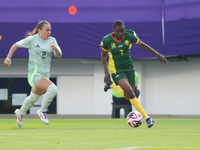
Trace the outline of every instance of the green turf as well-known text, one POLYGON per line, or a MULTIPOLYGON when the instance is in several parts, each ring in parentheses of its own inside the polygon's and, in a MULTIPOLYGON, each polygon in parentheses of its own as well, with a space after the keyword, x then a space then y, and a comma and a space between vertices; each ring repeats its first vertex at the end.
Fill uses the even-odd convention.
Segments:
POLYGON ((151 128, 147 128, 145 120, 139 128, 132 128, 127 124, 125 119, 49 119, 50 123, 49 125, 45 125, 38 119, 23 119, 23 127, 19 128, 16 123, 16 119, 0 119, 0 150, 41 150, 45 149, 50 150, 125 150, 138 149, 142 150, 147 149, 155 150, 163 149, 167 150, 190 149, 200 149, 200 119, 165 119, 154 119, 155 125, 151 128))

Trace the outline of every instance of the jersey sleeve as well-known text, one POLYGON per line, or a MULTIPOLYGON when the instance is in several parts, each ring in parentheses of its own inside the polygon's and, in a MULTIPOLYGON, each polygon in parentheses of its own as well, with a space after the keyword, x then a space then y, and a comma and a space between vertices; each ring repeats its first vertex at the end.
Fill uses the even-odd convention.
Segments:
POLYGON ((28 36, 28 37, 19 41, 15 43, 18 47, 26 48, 30 48, 31 46, 31 42, 32 36, 28 36))
POLYGON ((137 44, 139 42, 139 38, 136 33, 137 32, 131 30, 130 29, 129 34, 131 37, 131 43, 133 43, 137 44))
POLYGON ((100 48, 102 48, 102 50, 107 51, 109 51, 109 48, 107 43, 106 42, 105 38, 103 38, 100 44, 100 48))

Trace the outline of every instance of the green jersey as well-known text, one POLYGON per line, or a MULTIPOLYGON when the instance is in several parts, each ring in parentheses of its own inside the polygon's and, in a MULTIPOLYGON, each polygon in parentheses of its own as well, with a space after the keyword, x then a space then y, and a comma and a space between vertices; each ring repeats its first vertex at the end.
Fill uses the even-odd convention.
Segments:
POLYGON ((41 39, 38 34, 36 34, 32 36, 28 36, 28 37, 17 42, 16 45, 19 47, 28 48, 29 50, 29 54, 28 73, 28 78, 30 78, 32 76, 37 75, 48 78, 50 77, 50 70, 52 53, 54 52, 54 56, 55 54, 55 53, 50 46, 52 44, 56 45, 59 49, 60 51, 60 49, 55 38, 51 37, 45 40, 41 39))
POLYGON ((132 60, 130 54, 130 49, 132 45, 130 44, 134 43, 137 44, 139 40, 139 39, 134 31, 130 30, 125 30, 124 33, 123 38, 120 40, 115 39, 113 35, 115 33, 111 33, 105 36, 102 40, 100 46, 103 50, 108 52, 109 58, 109 62, 108 67, 111 73, 121 72, 126 71, 133 70, 134 68, 132 60))

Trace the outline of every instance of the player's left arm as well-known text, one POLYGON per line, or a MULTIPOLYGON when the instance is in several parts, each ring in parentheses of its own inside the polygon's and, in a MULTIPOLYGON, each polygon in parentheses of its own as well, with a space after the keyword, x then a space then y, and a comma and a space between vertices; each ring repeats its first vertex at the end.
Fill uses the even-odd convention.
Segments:
POLYGON ((49 46, 53 49, 51 50, 54 51, 55 55, 57 58, 61 58, 62 56, 62 52, 60 48, 57 43, 56 39, 54 39, 53 43, 49 46))
POLYGON ((139 46, 146 51, 151 53, 157 56, 159 60, 161 63, 162 65, 163 63, 167 64, 167 61, 165 57, 161 54, 155 50, 145 43, 143 42, 139 39, 137 43, 138 47, 139 46))
POLYGON ((52 51, 55 51, 55 54, 57 58, 61 58, 62 56, 62 52, 59 46, 57 46, 53 44, 50 45, 50 46, 52 49, 52 51))

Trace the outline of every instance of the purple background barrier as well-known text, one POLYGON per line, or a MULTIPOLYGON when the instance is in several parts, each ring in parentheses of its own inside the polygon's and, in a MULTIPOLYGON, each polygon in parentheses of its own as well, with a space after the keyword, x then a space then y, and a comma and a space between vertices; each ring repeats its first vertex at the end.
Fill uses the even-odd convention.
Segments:
POLYGON ((165 0, 164 2, 165 22, 165 47, 164 45, 165 50, 164 51, 166 56, 175 55, 189 55, 200 54, 200 1, 198 0, 165 0))
POLYGON ((0 16, 1 22, 36 22, 37 20, 41 20, 45 19, 52 23, 55 22, 67 22, 65 23, 74 22, 72 23, 79 22, 77 23, 84 22, 112 22, 115 20, 122 20, 125 22, 134 22, 149 21, 147 22, 160 21, 161 19, 161 1, 157 0, 128 0, 124 1, 120 0, 99 0, 101 1, 93 0, 35 0, 31 1, 23 0, 4 0, 6 1, 1 0, 0 5, 0 16), (77 13, 74 15, 70 15, 68 12, 68 8, 73 5, 77 7, 77 13))
MULTIPOLYGON (((2 38, 0 41, 0 57, 5 57, 13 44, 24 37, 26 32, 34 29, 38 20, 46 20, 50 22, 52 27, 52 36, 56 38, 63 52, 63 58, 100 58, 101 49, 99 49, 99 45, 103 37, 112 31, 112 23, 116 20, 121 20, 125 22, 126 29, 131 29, 135 31, 141 40, 149 45, 159 52, 167 56, 176 55, 181 55, 200 54, 200 15, 199 11, 200 5, 200 0, 137 0, 138 1, 128 0, 124 1, 118 0, 101 0, 103 1, 86 0, 82 1, 78 0, 37 0, 33 1, 19 0, 8 0, 0 2, 0 34, 2 38), (77 13, 74 15, 69 15, 68 8, 73 5, 77 7, 77 13), (164 12, 164 26, 162 26, 162 12, 164 12), (163 44, 163 35, 165 41, 163 44)), ((131 52, 132 58, 151 58, 155 56, 143 50, 134 43, 131 52)), ((28 50, 19 48, 12 57, 28 57, 28 50)))

